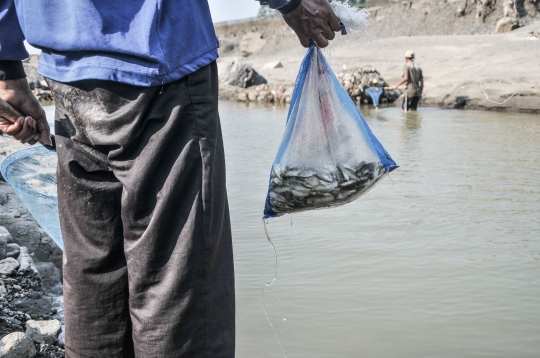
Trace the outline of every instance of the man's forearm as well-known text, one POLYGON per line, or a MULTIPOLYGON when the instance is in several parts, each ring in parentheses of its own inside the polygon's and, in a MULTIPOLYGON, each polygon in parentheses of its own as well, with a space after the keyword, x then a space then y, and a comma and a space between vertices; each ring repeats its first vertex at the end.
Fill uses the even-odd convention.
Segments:
POLYGON ((408 78, 409 77, 404 77, 393 87, 396 88, 407 82, 408 78))

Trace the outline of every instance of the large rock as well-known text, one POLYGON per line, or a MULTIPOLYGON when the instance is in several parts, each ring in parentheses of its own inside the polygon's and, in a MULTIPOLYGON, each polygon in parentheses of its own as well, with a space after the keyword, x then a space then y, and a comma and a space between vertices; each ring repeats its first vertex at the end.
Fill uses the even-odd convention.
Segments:
POLYGON ((37 270, 38 270, 42 280, 43 286, 48 293, 53 294, 62 294, 63 289, 62 284, 62 279, 60 270, 51 262, 38 262, 34 264, 37 270))
POLYGON ((263 48, 266 43, 266 41, 261 33, 257 32, 250 32, 252 33, 245 34, 242 38, 240 45, 240 49, 242 53, 242 56, 246 57, 254 53, 258 52, 263 48))
POLYGON ((497 34, 509 32, 519 27, 519 23, 514 18, 508 17, 503 17, 497 22, 495 32, 497 34))
POLYGON ((277 60, 278 61, 273 61, 265 63, 262 67, 262 69, 268 69, 283 68, 281 61, 277 60))
POLYGON ((21 332, 15 332, 5 336, 0 342, 0 358, 32 358, 36 356, 36 349, 33 340, 25 334, 21 332))
POLYGON ((5 227, 1 226, 0 227, 0 260, 2 260, 6 258, 7 252, 7 245, 11 240, 11 236, 5 227))
POLYGON ((0 261, 0 274, 7 275, 9 275, 15 271, 19 268, 19 262, 13 258, 9 257, 0 261))
POLYGON ((42 344, 52 344, 56 343, 59 334, 61 330, 61 322, 57 320, 41 321, 30 320, 26 322, 26 333, 34 342, 42 344))
POLYGON ((3 205, 8 202, 9 199, 7 193, 3 192, 0 191, 0 205, 3 205))
POLYGON ((15 258, 15 259, 19 256, 20 252, 20 246, 14 243, 8 243, 7 246, 6 256, 8 257, 15 258))
POLYGON ((58 305, 50 295, 44 295, 38 291, 33 293, 32 298, 28 296, 13 298, 10 303, 14 309, 15 309, 31 316, 34 315, 40 315, 50 317, 49 313, 51 312, 51 309, 56 308, 58 305))
POLYGON ((220 81, 227 84, 238 87, 245 88, 261 84, 266 84, 267 80, 254 70, 252 66, 246 64, 238 61, 231 61, 233 62, 220 63, 218 69, 220 81))
POLYGON ((30 269, 36 273, 38 273, 38 272, 34 265, 33 260, 30 255, 28 248, 24 247, 20 247, 20 252, 18 257, 17 260, 19 263, 19 271, 30 269))

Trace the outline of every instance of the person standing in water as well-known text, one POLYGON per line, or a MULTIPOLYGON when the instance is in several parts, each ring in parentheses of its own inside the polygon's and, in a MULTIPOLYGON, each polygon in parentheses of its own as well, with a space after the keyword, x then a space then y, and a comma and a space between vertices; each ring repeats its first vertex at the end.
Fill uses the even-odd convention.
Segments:
POLYGON ((405 53, 405 59, 406 63, 403 67, 403 72, 402 79, 395 85, 391 88, 396 89, 402 84, 406 83, 407 87, 401 108, 405 111, 416 111, 418 106, 419 101, 422 95, 424 84, 422 69, 414 63, 415 55, 413 51, 410 50, 405 53))

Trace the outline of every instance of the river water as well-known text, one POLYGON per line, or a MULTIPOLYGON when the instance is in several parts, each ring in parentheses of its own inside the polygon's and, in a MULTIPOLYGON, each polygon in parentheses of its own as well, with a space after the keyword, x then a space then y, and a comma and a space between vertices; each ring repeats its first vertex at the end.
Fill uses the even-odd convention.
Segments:
MULTIPOLYGON (((288 358, 419 357, 540 357, 540 165, 540 118, 533 115, 423 108, 417 113, 405 114, 393 107, 374 110, 363 108, 362 112, 373 131, 400 167, 365 196, 343 207, 302 213, 269 220, 268 231, 278 251, 278 278, 264 293, 264 304, 288 358)), ((286 108, 249 106, 223 101, 220 108, 226 153, 228 186, 234 242, 237 306, 237 358, 284 357, 284 355, 264 312, 261 291, 274 275, 274 253, 266 238, 261 220, 270 168, 284 129, 287 112, 286 108)), ((47 115, 53 119, 51 106, 47 115)))
MULTIPOLYGON (((540 357, 540 166, 540 118, 533 115, 423 108, 417 113, 403 114, 397 107, 376 110, 361 109, 370 127, 400 167, 362 198, 339 208, 307 212, 270 220, 268 229, 278 254, 278 278, 264 293, 264 302, 287 357, 540 357)), ((228 187, 234 240, 237 302, 237 358, 284 357, 263 309, 261 292, 274 275, 274 253, 265 236, 261 219, 270 168, 285 125, 287 109, 222 102, 220 108, 226 150, 228 187)))

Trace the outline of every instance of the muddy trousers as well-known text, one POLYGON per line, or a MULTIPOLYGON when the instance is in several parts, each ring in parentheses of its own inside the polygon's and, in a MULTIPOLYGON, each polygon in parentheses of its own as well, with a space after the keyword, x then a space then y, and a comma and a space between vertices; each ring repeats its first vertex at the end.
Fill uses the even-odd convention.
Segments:
POLYGON ((178 81, 157 87, 139 87, 107 81, 88 80, 66 84, 48 80, 56 102, 55 126, 58 157, 58 194, 60 219, 65 248, 63 265, 66 356, 70 358, 89 357, 109 358, 200 357, 234 357, 235 336, 234 279, 231 234, 225 183, 225 162, 217 104, 217 65, 213 63, 178 81))

